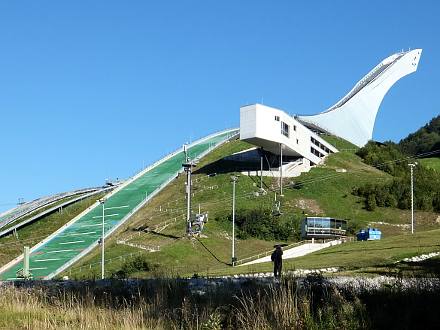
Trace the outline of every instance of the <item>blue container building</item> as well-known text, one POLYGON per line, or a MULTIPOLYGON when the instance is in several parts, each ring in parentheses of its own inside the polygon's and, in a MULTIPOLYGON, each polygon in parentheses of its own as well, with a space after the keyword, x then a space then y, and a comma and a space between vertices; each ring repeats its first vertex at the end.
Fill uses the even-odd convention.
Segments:
POLYGON ((356 236, 358 241, 375 240, 380 240, 382 234, 380 230, 375 228, 369 228, 365 229, 362 229, 358 232, 356 236))

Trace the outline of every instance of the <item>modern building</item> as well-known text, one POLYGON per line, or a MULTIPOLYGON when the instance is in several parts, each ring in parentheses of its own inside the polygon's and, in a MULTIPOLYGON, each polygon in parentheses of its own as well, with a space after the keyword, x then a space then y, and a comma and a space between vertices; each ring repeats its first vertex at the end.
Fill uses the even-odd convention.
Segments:
POLYGON ((252 144, 276 155, 280 155, 282 159, 280 163, 284 165, 287 161, 282 157, 287 157, 289 162, 296 161, 295 157, 310 165, 320 164, 326 155, 339 151, 333 146, 321 138, 322 134, 328 134, 340 137, 360 147, 366 144, 372 137, 375 120, 379 107, 386 93, 399 79, 417 70, 422 49, 397 53, 383 60, 355 85, 350 92, 334 105, 325 111, 316 115, 308 116, 291 116, 282 110, 259 104, 243 106, 240 110, 240 139, 252 144))
POLYGON ((347 222, 346 220, 336 219, 328 217, 307 217, 302 221, 301 228, 301 238, 306 239, 317 238, 315 239, 335 238, 346 237, 347 222))
POLYGON ((292 161, 299 158, 303 158, 312 165, 321 163, 322 159, 327 155, 338 151, 338 150, 296 119, 283 111, 278 109, 259 104, 255 104, 246 106, 240 108, 240 139, 260 147, 267 151, 277 155, 283 154, 283 156, 292 161))

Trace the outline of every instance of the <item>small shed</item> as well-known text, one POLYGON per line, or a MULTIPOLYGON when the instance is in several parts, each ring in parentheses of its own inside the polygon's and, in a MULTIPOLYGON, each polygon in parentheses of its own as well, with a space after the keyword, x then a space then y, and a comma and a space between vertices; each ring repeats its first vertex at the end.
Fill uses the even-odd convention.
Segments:
POLYGON ((380 230, 376 228, 369 228, 365 229, 362 229, 358 232, 356 236, 358 241, 377 240, 380 240, 382 234, 380 230))

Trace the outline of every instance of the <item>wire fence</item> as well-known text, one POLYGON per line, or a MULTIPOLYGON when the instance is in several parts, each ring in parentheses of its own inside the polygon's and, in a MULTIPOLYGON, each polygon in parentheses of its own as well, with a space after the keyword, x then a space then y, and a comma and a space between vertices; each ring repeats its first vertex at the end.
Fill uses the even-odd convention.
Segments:
MULTIPOLYGON (((136 252, 129 253, 122 255, 120 255, 116 257, 105 259, 104 262, 106 264, 110 264, 115 261, 119 261, 122 262, 126 260, 127 258, 131 258, 138 255, 145 253, 147 252, 145 251, 138 251, 136 252)), ((102 265, 102 261, 98 261, 100 262, 95 262, 75 267, 73 267, 69 268, 69 275, 76 272, 77 273, 81 273, 86 270, 89 270, 96 266, 100 266, 102 265)))

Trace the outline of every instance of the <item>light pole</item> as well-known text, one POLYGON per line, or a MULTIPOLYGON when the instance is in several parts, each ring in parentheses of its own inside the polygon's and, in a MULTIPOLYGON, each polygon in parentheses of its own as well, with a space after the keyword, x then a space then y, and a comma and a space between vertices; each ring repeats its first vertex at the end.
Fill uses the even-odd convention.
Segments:
MULTIPOLYGON (((126 208, 130 207, 128 205, 120 206, 105 208, 105 205, 106 199, 104 198, 98 200, 99 203, 102 204, 102 216, 97 216, 92 218, 102 218, 102 224, 101 245, 101 279, 105 279, 105 225, 105 210, 126 208)), ((117 213, 113 213, 115 214, 110 214, 106 216, 108 217, 112 217, 120 215, 117 213)))
POLYGON ((101 246, 101 279, 104 279, 105 270, 104 267, 105 254, 104 249, 105 229, 105 199, 100 199, 99 201, 102 205, 102 227, 101 246))
POLYGON ((283 186, 282 188, 283 182, 283 148, 284 147, 282 143, 280 143, 280 172, 279 170, 280 177, 279 181, 280 187, 280 196, 283 196, 283 186))
POLYGON ((235 191, 236 183, 238 179, 239 176, 234 176, 236 175, 232 176, 231 177, 231 178, 233 185, 233 190, 232 209, 232 256, 231 260, 232 262, 232 266, 235 266, 235 263, 237 259, 235 253, 235 191))
POLYGON ((413 162, 415 163, 411 163, 407 165, 410 166, 411 178, 411 233, 414 234, 414 183, 413 172, 414 168, 417 164, 417 162, 413 162))
POLYGON ((260 190, 264 189, 263 188, 263 150, 261 147, 260 152, 260 190))

